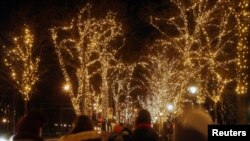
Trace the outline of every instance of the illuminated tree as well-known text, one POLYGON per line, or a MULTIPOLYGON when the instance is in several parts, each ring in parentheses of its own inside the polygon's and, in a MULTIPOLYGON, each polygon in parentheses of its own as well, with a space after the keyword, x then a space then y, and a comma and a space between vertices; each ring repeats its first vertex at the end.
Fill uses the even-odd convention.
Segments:
POLYGON ((235 8, 235 3, 229 0, 224 1, 222 0, 211 1, 203 0, 197 1, 171 0, 168 3, 174 12, 166 12, 165 14, 158 16, 156 14, 151 16, 150 22, 162 35, 162 39, 158 40, 156 46, 165 48, 174 52, 175 56, 178 56, 183 64, 182 71, 192 72, 196 74, 193 78, 189 77, 191 79, 195 79, 196 85, 199 85, 199 92, 203 94, 198 97, 200 103, 204 102, 204 98, 209 97, 216 103, 219 99, 224 90, 225 86, 234 79, 236 75, 235 71, 236 51, 236 40, 237 34, 234 33, 237 31, 237 20, 235 8), (212 82, 216 82, 216 86, 208 88, 212 82), (217 89, 210 89, 215 88, 217 89))
POLYGON ((108 107, 108 92, 107 77, 109 66, 110 66, 109 61, 114 58, 115 51, 113 47, 112 49, 111 42, 114 41, 121 33, 121 24, 118 23, 115 18, 115 14, 109 11, 104 18, 95 18, 91 13, 91 5, 87 4, 80 12, 77 18, 73 19, 70 26, 55 27, 51 29, 53 42, 54 42, 56 53, 59 59, 59 63, 65 79, 67 84, 72 88, 69 91, 69 92, 74 109, 77 115, 81 114, 85 114, 89 111, 92 104, 93 104, 90 99, 94 96, 93 95, 90 89, 91 88, 90 79, 94 76, 98 74, 101 76, 102 81, 101 92, 101 96, 97 96, 101 98, 101 106, 104 110, 104 116, 108 107))
POLYGON ((146 90, 148 94, 145 96, 139 96, 139 102, 142 107, 149 110, 153 117, 162 116, 169 117, 167 118, 171 119, 175 117, 182 113, 183 109, 184 98, 187 91, 189 81, 190 80, 186 79, 193 75, 192 73, 188 72, 182 71, 180 62, 176 60, 170 60, 161 55, 159 56, 153 56, 142 58, 138 64, 148 72, 143 75, 144 80, 140 80, 141 88, 146 90), (167 111, 166 104, 172 103, 174 107, 174 111, 167 111))
POLYGON ((247 63, 248 49, 248 41, 250 18, 249 9, 249 5, 250 5, 248 0, 241 0, 239 3, 239 8, 240 10, 238 14, 237 13, 238 27, 238 36, 237 55, 237 63, 238 67, 237 74, 238 72, 237 78, 238 86, 237 84, 236 92, 239 94, 246 94, 247 92, 248 84, 247 80, 248 76, 248 67, 247 63))
POLYGON ((25 102, 25 113, 27 113, 27 104, 31 97, 34 86, 39 79, 38 69, 40 60, 39 57, 35 57, 33 52, 34 50, 33 46, 33 42, 34 38, 28 26, 24 27, 24 32, 23 36, 16 37, 12 38, 14 39, 14 47, 6 48, 7 50, 6 54, 4 58, 4 62, 7 67, 10 71, 10 74, 12 79, 14 83, 13 83, 16 89, 21 93, 23 98, 25 102))
POLYGON ((113 104, 115 112, 115 116, 116 118, 120 123, 120 121, 129 122, 132 118, 133 110, 133 101, 130 95, 130 93, 137 87, 131 85, 132 79, 133 79, 132 76, 134 69, 134 65, 127 65, 123 63, 117 62, 116 68, 113 71, 111 75, 113 77, 109 78, 111 79, 110 84, 112 92, 113 104))

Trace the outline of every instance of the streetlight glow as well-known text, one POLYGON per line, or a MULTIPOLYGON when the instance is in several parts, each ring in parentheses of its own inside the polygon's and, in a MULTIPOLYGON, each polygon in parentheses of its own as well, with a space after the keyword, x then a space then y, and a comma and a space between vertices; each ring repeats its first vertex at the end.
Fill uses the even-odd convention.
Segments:
POLYGON ((6 117, 5 119, 4 117, 2 120, 3 123, 6 123, 7 121, 6 117))
POLYGON ((188 89, 189 92, 193 95, 197 93, 198 89, 196 86, 190 86, 188 89))
POLYGON ((69 91, 70 89, 70 85, 69 84, 65 84, 63 88, 65 91, 69 91))
POLYGON ((172 103, 168 103, 166 106, 166 109, 171 112, 173 112, 174 108, 173 104, 172 103))

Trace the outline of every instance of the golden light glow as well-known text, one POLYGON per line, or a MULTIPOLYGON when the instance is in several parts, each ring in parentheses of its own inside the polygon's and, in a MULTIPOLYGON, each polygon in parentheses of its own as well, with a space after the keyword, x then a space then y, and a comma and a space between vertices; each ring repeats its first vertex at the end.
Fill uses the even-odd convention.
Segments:
POLYGON ((5 55, 4 61, 5 65, 9 68, 10 72, 10 75, 14 82, 16 87, 22 95, 25 101, 29 101, 31 97, 32 93, 32 90, 35 84, 39 79, 38 70, 40 60, 39 57, 34 57, 33 50, 33 40, 34 38, 28 26, 26 26, 24 30, 24 32, 23 36, 15 37, 13 39, 14 43, 14 47, 7 48, 6 57, 5 55))
POLYGON ((247 91, 248 85, 248 81, 247 83, 248 75, 248 67, 247 63, 248 49, 248 44, 249 26, 249 21, 250 17, 249 10, 249 0, 240 0, 239 4, 239 8, 240 10, 237 16, 238 24, 238 36, 237 55, 237 63, 238 67, 237 74, 238 72, 237 79, 237 86, 236 90, 237 94, 246 94, 248 90, 247 91))
POLYGON ((174 60, 169 60, 165 57, 163 55, 159 56, 152 56, 152 55, 145 58, 142 58, 138 64, 147 70, 151 74, 147 75, 143 75, 144 77, 142 81, 138 80, 140 83, 142 89, 146 89, 148 95, 139 97, 138 98, 140 104, 144 109, 148 109, 153 117, 163 116, 169 120, 170 120, 181 114, 183 111, 183 102, 184 97, 187 93, 187 88, 188 82, 186 78, 189 76, 192 76, 192 73, 185 71, 180 70, 179 68, 181 64, 180 61, 174 60), (166 108, 167 103, 171 103, 174 108, 170 113, 166 108))
POLYGON ((69 91, 71 88, 72 87, 68 84, 65 84, 63 87, 64 91, 69 91))
POLYGON ((2 123, 7 123, 9 121, 5 118, 3 118, 2 121, 2 123))
POLYGON ((133 114, 133 102, 129 94, 135 89, 131 87, 131 83, 133 80, 132 76, 134 69, 134 65, 127 65, 121 62, 117 62, 116 66, 112 72, 111 75, 112 76, 110 79, 110 84, 112 95, 113 102, 114 106, 115 116, 119 123, 120 122, 130 122, 132 119, 134 115, 133 114), (121 100, 123 96, 126 99, 123 101, 121 100))
MULTIPOLYGON (((236 51, 237 25, 237 13, 232 1, 224 1, 220 0, 216 1, 212 4, 204 0, 198 1, 190 1, 190 3, 185 3, 185 1, 174 0, 170 0, 171 2, 177 9, 175 14, 151 16, 151 23, 163 36, 163 38, 158 40, 153 46, 152 48, 162 48, 166 50, 167 53, 170 50, 176 52, 175 57, 183 62, 181 70, 194 74, 184 78, 188 81, 194 79, 199 90, 197 97, 198 103, 203 103, 205 98, 208 97, 214 100, 213 96, 219 97, 224 91, 226 85, 236 78, 236 74, 231 74, 229 73, 236 69, 233 67, 236 62, 236 51), (165 26, 176 30, 175 35, 171 35, 162 28, 165 26)), ((215 99, 219 101, 219 98, 215 99)))
POLYGON ((89 113, 93 107, 88 105, 99 104, 94 107, 97 109, 102 108, 101 110, 105 113, 108 107, 108 94, 107 77, 108 69, 110 68, 109 61, 114 58, 115 51, 111 48, 110 42, 114 40, 117 36, 121 35, 122 31, 121 24, 116 21, 115 13, 108 12, 104 18, 95 18, 91 13, 91 5, 87 4, 80 12, 77 18, 72 20, 70 26, 57 27, 51 28, 52 37, 56 51, 59 61, 59 63, 65 79, 68 84, 73 87, 77 87, 75 92, 73 89, 69 90, 72 103, 74 108, 77 115, 89 113), (91 87, 90 78, 97 74, 100 74, 102 78, 101 96, 97 95, 95 98, 93 95, 93 90, 91 91, 91 87), (78 82, 74 82, 70 76, 72 72, 69 72, 69 67, 73 68, 78 82), (89 68, 95 66, 96 63, 101 63, 101 67, 98 68, 92 71, 89 71, 89 68), (97 53, 97 57, 92 57, 97 53))

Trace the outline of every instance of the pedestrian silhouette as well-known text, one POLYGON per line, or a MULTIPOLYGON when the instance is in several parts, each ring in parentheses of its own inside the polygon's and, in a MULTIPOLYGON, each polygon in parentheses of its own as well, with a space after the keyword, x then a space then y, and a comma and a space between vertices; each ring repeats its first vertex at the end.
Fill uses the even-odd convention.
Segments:
POLYGON ((149 112, 149 111, 143 109, 139 111, 137 119, 136 118, 135 124, 134 137, 136 141, 159 141, 159 137, 155 130, 151 127, 151 116, 149 112))
POLYGON ((42 128, 44 125, 46 120, 44 116, 40 112, 33 110, 27 114, 22 117, 18 122, 16 129, 16 133, 12 138, 13 141, 44 141, 44 139, 42 137, 42 128))

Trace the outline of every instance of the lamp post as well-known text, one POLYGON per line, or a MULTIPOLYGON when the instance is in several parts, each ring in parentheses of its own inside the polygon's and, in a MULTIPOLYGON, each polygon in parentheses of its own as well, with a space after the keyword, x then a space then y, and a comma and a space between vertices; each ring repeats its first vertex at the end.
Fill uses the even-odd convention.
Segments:
POLYGON ((166 106, 167 111, 172 112, 173 112, 174 108, 174 105, 171 103, 167 103, 166 106))
POLYGON ((4 127, 4 132, 8 133, 8 126, 9 122, 8 118, 4 117, 3 116, 1 123, 2 121, 2 123, 4 127))
MULTIPOLYGON (((191 96, 195 96, 197 94, 198 90, 199 89, 195 86, 191 86, 188 88, 188 92, 192 95, 191 96)), ((193 110, 194 101, 193 97, 192 97, 192 101, 191 106, 192 104, 192 108, 193 110)))
MULTIPOLYGON (((64 126, 62 116, 63 110, 63 106, 61 102, 59 106, 60 106, 60 119, 59 130, 60 134, 62 134, 64 126)), ((68 95, 69 93, 71 89, 71 88, 70 84, 67 83, 63 85, 63 89, 68 95)))
POLYGON ((173 135, 174 137, 173 132, 173 122, 174 122, 171 116, 173 115, 170 115, 175 113, 173 113, 175 109, 175 107, 173 103, 167 103, 166 105, 166 109, 169 114, 169 118, 170 118, 168 122, 167 121, 166 126, 162 126, 165 127, 164 130, 166 135, 166 139, 169 141, 173 140, 173 135))

